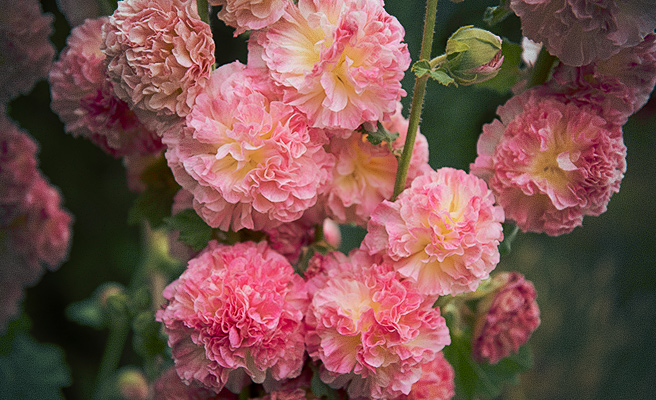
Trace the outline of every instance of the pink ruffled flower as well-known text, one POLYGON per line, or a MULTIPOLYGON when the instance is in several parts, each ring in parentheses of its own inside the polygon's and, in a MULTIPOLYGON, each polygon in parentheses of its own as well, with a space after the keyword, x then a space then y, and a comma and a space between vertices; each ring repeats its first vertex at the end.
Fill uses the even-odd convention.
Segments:
POLYGON ((89 19, 83 24, 72 30, 67 40, 67 46, 62 52, 58 61, 54 63, 49 75, 52 101, 51 106, 64 122, 66 131, 75 136, 87 137, 112 156, 117 157, 135 154, 148 154, 160 152, 164 148, 158 136, 143 125, 125 102, 115 97, 111 84, 106 78, 105 56, 100 50, 102 39, 102 26, 109 18, 103 17, 98 19, 89 19))
POLYGON ((37 0, 26 0, 24 1, 3 1, 0 5, 0 73, 0 105, 4 104, 20 94, 26 94, 30 92, 37 81, 46 77, 51 66, 56 51, 49 38, 53 31, 52 25, 53 16, 49 14, 42 14, 40 4, 37 0))
POLYGON ((409 393, 413 385, 422 377, 422 365, 435 359, 444 346, 450 343, 448 330, 439 310, 432 307, 433 301, 420 294, 409 281, 400 281, 389 263, 378 263, 379 259, 367 255, 364 251, 354 250, 345 262, 339 255, 336 260, 338 267, 320 273, 313 278, 316 289, 306 319, 308 330, 306 340, 308 352, 312 359, 321 361, 321 379, 333 388, 347 388, 350 398, 390 399, 409 393))
MULTIPOLYGON (((325 207, 328 215, 338 223, 353 223, 365 227, 375 207, 384 200, 391 198, 394 188, 398 160, 387 144, 373 145, 358 131, 353 131, 347 138, 333 137, 327 150, 335 156, 336 162, 333 171, 333 179, 326 191, 325 207)), ((406 186, 409 186, 414 178, 430 169, 428 162, 428 143, 425 137, 418 131, 407 177, 406 186)), ((400 104, 389 122, 384 122, 383 126, 392 133, 399 133, 399 137, 392 143, 392 149, 396 152, 402 152, 409 122, 401 116, 400 104)))
POLYGON ((394 266, 402 276, 415 282, 420 291, 428 295, 452 295, 475 290, 481 280, 487 278, 499 261, 498 245, 503 238, 502 223, 504 219, 503 209, 495 204, 494 196, 483 180, 459 170, 444 168, 424 174, 415 179, 410 187, 400 194, 395 202, 384 201, 375 209, 367 228, 368 232, 363 241, 362 248, 368 250, 370 254, 380 253, 392 259, 394 266))
POLYGON ((17 314, 19 303, 25 287, 33 285, 40 279, 44 271, 43 266, 50 270, 56 270, 67 258, 70 243, 72 218, 61 206, 61 198, 59 192, 46 181, 37 168, 36 155, 37 146, 28 134, 21 131, 3 115, 0 119, 0 194, 0 290, 3 294, 3 300, 0 306, 0 332, 4 330, 6 322, 17 314))
POLYGON ((150 128, 161 134, 163 130, 179 123, 190 111, 198 94, 209 76, 214 60, 214 44, 209 26, 200 20, 195 0, 125 0, 118 3, 118 7, 103 28, 103 41, 102 51, 107 57, 107 72, 115 94, 129 105, 150 128))
POLYGON ((218 13, 218 17, 229 26, 236 28, 234 35, 236 36, 248 30, 255 30, 264 28, 274 23, 280 19, 285 12, 286 8, 292 4, 289 0, 209 0, 209 4, 213 6, 222 6, 222 8, 218 13))
POLYGON ((537 295, 533 284, 529 281, 525 280, 524 276, 516 272, 502 273, 493 278, 491 284, 500 286, 480 302, 478 308, 478 316, 473 335, 473 355, 475 359, 495 364, 505 357, 518 352, 520 346, 526 343, 540 323, 540 314, 536 299, 537 295))
POLYGON ((244 242, 229 246, 211 241, 203 252, 189 262, 186 271, 163 291, 168 304, 157 313, 157 320, 163 322, 178 374, 187 384, 200 384, 218 393, 227 383, 232 391, 240 391, 246 374, 259 384, 268 376, 278 381, 300 375, 304 359, 304 339, 305 329, 302 319, 309 302, 304 283, 284 257, 269 248, 265 243, 244 242))
POLYGON ((355 129, 362 123, 388 119, 395 111, 396 104, 405 93, 400 82, 411 61, 407 47, 403 42, 404 31, 399 22, 384 10, 382 0, 300 0, 297 6, 290 6, 282 18, 263 32, 259 32, 250 42, 249 55, 249 65, 266 65, 277 84, 284 88, 284 100, 306 114, 312 126, 322 128, 355 129))
POLYGON ((509 7, 521 18, 523 34, 531 40, 544 43, 548 51, 567 65, 580 66, 608 58, 624 48, 636 45, 642 41, 646 35, 653 32, 656 27, 656 8, 651 0, 510 0, 509 7))
POLYGON ((635 113, 646 104, 656 83, 656 34, 649 34, 644 41, 635 46, 625 48, 608 59, 580 67, 573 67, 563 64, 559 64, 554 73, 554 80, 550 85, 554 91, 562 95, 565 102, 571 101, 581 105, 588 104, 599 109, 601 114, 605 119, 618 125, 623 125, 627 120, 629 116, 635 113))
POLYGON ((154 395, 153 400, 238 400, 239 396, 225 389, 218 394, 212 390, 210 390, 196 383, 187 384, 178 376, 174 367, 165 371, 153 384, 153 391, 154 395))
POLYGON ((454 369, 444 357, 441 351, 433 361, 422 366, 422 375, 419 381, 414 384, 411 391, 408 395, 400 396, 393 400, 447 400, 455 397, 455 385, 454 381, 455 375, 454 369))
POLYGON ((478 142, 478 156, 470 168, 473 173, 487 180, 504 210, 507 218, 514 221, 525 232, 544 232, 550 235, 560 235, 572 231, 576 226, 580 226, 585 215, 599 215, 604 212, 612 194, 618 192, 626 167, 626 152, 620 126, 607 123, 594 109, 571 102, 566 104, 561 99, 538 87, 513 98, 496 110, 500 118, 485 126, 478 142))
POLYGON ((179 133, 166 133, 163 139, 168 147, 166 156, 177 181, 194 196, 194 208, 209 225, 223 230, 247 228, 257 230, 268 229, 299 219, 307 209, 313 206, 330 177, 333 160, 321 147, 327 139, 321 131, 308 128, 305 118, 292 107, 280 101, 276 87, 262 72, 248 68, 238 62, 222 66, 214 71, 205 91, 198 97, 195 108, 187 118, 187 126, 179 133))

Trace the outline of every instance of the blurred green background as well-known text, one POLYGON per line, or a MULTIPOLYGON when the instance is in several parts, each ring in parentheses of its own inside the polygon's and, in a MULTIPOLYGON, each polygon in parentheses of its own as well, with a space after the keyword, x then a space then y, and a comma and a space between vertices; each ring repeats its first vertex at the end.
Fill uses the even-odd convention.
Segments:
MULTIPOLYGON (((624 126, 625 143, 628 149, 628 168, 620 192, 613 197, 604 215, 584 219, 584 226, 565 236, 554 238, 545 235, 519 234, 510 255, 503 258, 498 270, 519 270, 536 285, 543 322, 530 340, 535 362, 534 368, 521 376, 520 385, 508 387, 502 398, 513 399, 652 399, 656 359, 656 215, 652 200, 656 195, 656 186, 651 179, 656 175, 656 137, 656 99, 652 100, 624 126)), ((115 281, 126 284, 141 259, 139 229, 126 223, 128 209, 137 196, 127 191, 124 169, 120 160, 112 159, 86 140, 73 138, 65 133, 61 123, 49 108, 49 92, 46 82, 40 82, 30 95, 18 98, 10 104, 10 115, 40 143, 40 168, 62 192, 65 206, 75 217, 73 242, 69 260, 56 272, 46 274, 40 283, 27 291, 24 308, 33 322, 31 332, 40 342, 57 344, 65 350, 74 383, 63 391, 67 399, 89 399, 107 334, 66 320, 64 309, 68 304, 88 298, 102 282, 115 281)), ((492 120, 497 106, 508 98, 487 90, 472 88, 445 88, 430 82, 420 131, 429 139, 432 165, 467 169, 475 157, 475 144, 482 125, 492 120)), ((472 24, 483 28, 482 14, 491 1, 470 0, 457 4, 442 0, 438 6, 438 17, 433 55, 441 54, 447 37, 460 26, 472 24)), ((419 51, 425 4, 418 0, 388 0, 385 5, 389 13, 396 16, 406 29, 406 40, 414 61, 419 51)), ((217 57, 222 64, 238 58, 245 62, 245 48, 242 38, 233 39, 229 30, 217 25, 217 57)), ((43 9, 55 15, 55 34, 51 39, 60 51, 70 28, 56 8, 54 0, 42 0, 43 9)), ((519 20, 513 16, 490 30, 516 42, 520 40, 519 20)), ((139 359, 127 347, 122 364, 139 364, 139 359)), ((408 73, 403 83, 407 91, 406 107, 412 93, 412 77, 408 73)), ((345 240, 357 242, 360 232, 347 230, 345 240)))

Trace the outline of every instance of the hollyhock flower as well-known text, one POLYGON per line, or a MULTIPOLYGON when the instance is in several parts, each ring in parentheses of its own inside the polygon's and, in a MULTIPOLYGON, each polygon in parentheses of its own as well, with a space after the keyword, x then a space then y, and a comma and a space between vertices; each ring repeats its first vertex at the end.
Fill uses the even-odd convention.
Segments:
POLYGON ((448 330, 439 310, 432 307, 433 301, 419 293, 409 281, 400 281, 389 263, 378 263, 379 258, 370 256, 359 250, 354 250, 344 263, 337 258, 338 267, 330 272, 321 273, 314 277, 316 290, 306 317, 307 331, 306 342, 309 355, 316 361, 321 360, 320 376, 322 380, 333 388, 347 388, 350 398, 390 399, 410 392, 411 388, 421 377, 423 364, 431 362, 450 341, 448 330))
POLYGON ((634 46, 643 40, 646 35, 653 32, 656 27, 656 9, 650 0, 511 0, 508 5, 521 18, 523 34, 534 41, 544 43, 548 51, 567 65, 580 66, 608 58, 626 47, 634 46))
MULTIPOLYGON (((372 145, 361 132, 354 131, 346 138, 332 137, 327 150, 335 156, 336 162, 333 171, 333 179, 326 191, 325 207, 328 215, 339 223, 354 223, 365 227, 373 211, 380 202, 391 197, 393 193, 398 160, 386 144, 372 145)), ((406 182, 408 187, 413 179, 430 168, 428 164, 428 143, 425 137, 418 131, 406 182)), ((392 133, 399 133, 399 137, 392 143, 392 149, 396 152, 402 152, 409 122, 401 116, 400 104, 389 122, 384 122, 383 126, 392 133)))
POLYGON ((5 329, 7 321, 15 316, 25 287, 33 285, 42 277, 44 265, 49 270, 56 270, 67 257, 71 233, 71 215, 61 208, 61 198, 59 192, 49 184, 37 169, 36 154, 37 146, 29 136, 20 130, 4 116, 0 116, 0 189, 0 257, 0 290, 3 294, 3 301, 0 307, 0 332, 5 329))
POLYGON ((656 34, 649 34, 644 41, 635 46, 625 48, 608 59, 599 61, 590 65, 575 67, 559 64, 554 72, 554 80, 550 83, 554 91, 562 93, 563 101, 572 101, 578 104, 588 104, 598 108, 605 119, 621 126, 627 121, 628 117, 636 112, 646 104, 656 83, 656 34))
POLYGON ((153 387, 154 399, 159 400, 238 400, 239 396, 225 389, 218 393, 197 384, 187 384, 180 379, 176 372, 175 366, 167 370, 154 382, 153 387))
POLYGON ((178 124, 190 111, 198 94, 209 76, 214 60, 214 44, 209 26, 200 20, 195 0, 126 0, 119 2, 118 7, 103 28, 103 41, 102 51, 107 57, 107 72, 115 93, 120 99, 128 103, 147 125, 159 133, 172 125, 178 124))
POLYGON ((363 241, 362 248, 368 250, 370 254, 379 253, 391 258, 394 266, 402 276, 415 282, 420 291, 428 295, 452 295, 475 290, 481 280, 487 278, 499 261, 498 245, 503 238, 502 225, 504 214, 500 206, 495 206, 494 196, 483 180, 459 170, 444 168, 424 174, 415 179, 410 187, 400 194, 395 202, 385 201, 375 209, 367 227, 368 232, 363 241))
POLYGON ((62 52, 58 61, 54 63, 49 75, 52 101, 51 106, 64 122, 66 131, 75 136, 86 136, 108 153, 116 157, 134 154, 148 154, 160 152, 163 147, 159 138, 155 133, 146 129, 126 103, 115 96, 111 84, 106 78, 105 56, 100 50, 102 39, 102 26, 109 18, 104 17, 97 19, 89 19, 83 24, 73 29, 67 40, 67 46, 62 52))
POLYGON ((382 0, 300 0, 297 6, 290 6, 280 20, 262 32, 258 32, 250 42, 249 64, 265 65, 278 85, 284 87, 284 101, 295 106, 306 114, 312 126, 322 128, 355 129, 363 123, 384 120, 395 112, 396 104, 405 93, 400 82, 411 61, 407 47, 403 42, 404 30, 398 21, 384 10, 382 0))
POLYGON ((49 14, 42 14, 40 4, 37 0, 27 0, 25 1, 3 1, 0 5, 0 74, 0 105, 4 104, 20 94, 26 94, 31 91, 37 81, 46 77, 51 66, 56 50, 48 38, 53 32, 52 26, 53 16, 49 14))
POLYGON ((209 0, 208 3, 213 6, 222 6, 222 8, 218 13, 218 17, 229 26, 236 28, 235 35, 236 36, 248 30, 255 30, 264 28, 274 23, 280 19, 291 2, 287 0, 209 0))
POLYGON ((478 317, 474 328, 472 352, 475 359, 495 364, 505 357, 518 352, 520 346, 524 345, 540 323, 539 309, 535 299, 537 295, 533 284, 529 281, 525 280, 524 276, 516 272, 502 273, 492 278, 491 284, 499 287, 479 302, 477 313, 478 317))
POLYGON ((299 219, 307 209, 313 206, 330 177, 333 160, 322 147, 327 139, 320 130, 308 128, 305 118, 292 107, 280 101, 276 88, 261 71, 248 68, 238 62, 222 66, 214 71, 205 91, 198 98, 194 108, 187 118, 187 126, 178 133, 166 133, 163 140, 168 146, 166 157, 176 179, 181 186, 193 194, 195 209, 209 225, 223 230, 247 228, 257 230, 268 229, 299 219))
POLYGON ((302 320, 308 301, 304 283, 284 257, 269 248, 265 243, 244 242, 229 246, 211 241, 205 250, 189 262, 185 272, 164 290, 163 295, 168 301, 167 305, 157 313, 157 320, 163 322, 178 374, 188 384, 200 384, 218 393, 232 379, 243 382, 229 388, 238 392, 246 382, 241 377, 247 375, 255 382, 262 383, 267 375, 276 380, 291 378, 299 375, 303 366, 305 329, 302 320))
POLYGON ((593 108, 578 105, 573 102, 564 104, 559 96, 554 96, 538 87, 513 98, 496 110, 500 119, 484 126, 478 144, 478 156, 470 168, 473 173, 486 179, 504 210, 507 218, 514 221, 525 232, 544 232, 552 236, 567 233, 581 225, 584 215, 599 215, 604 212, 612 194, 619 191, 620 183, 626 168, 626 149, 623 143, 621 127, 606 122, 593 108))
POLYGON ((414 384, 411 391, 408 395, 400 396, 393 400, 447 400, 455 397, 455 385, 454 381, 455 375, 454 369, 444 357, 441 351, 432 362, 422 365, 422 375, 419 381, 414 384))

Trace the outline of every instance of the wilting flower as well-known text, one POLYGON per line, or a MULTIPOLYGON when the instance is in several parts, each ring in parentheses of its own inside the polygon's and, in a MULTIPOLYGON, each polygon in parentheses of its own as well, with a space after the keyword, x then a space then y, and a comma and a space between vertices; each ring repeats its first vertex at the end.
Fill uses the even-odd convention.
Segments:
MULTIPOLYGON (((333 179, 326 190, 325 206, 327 214, 339 223, 353 223, 365 227, 373 211, 380 202, 391 197, 393 193, 398 160, 393 151, 401 152, 406 138, 408 123, 402 116, 399 107, 390 121, 383 123, 383 127, 392 133, 399 133, 399 137, 391 144, 392 152, 385 142, 379 145, 372 145, 360 131, 353 131, 348 138, 332 137, 327 150, 335 156, 336 161, 333 170, 333 179)), ((430 168, 428 164, 428 142, 421 132, 417 135, 406 182, 408 187, 414 178, 430 168)))
POLYGON ((20 94, 27 94, 37 81, 46 77, 51 66, 55 53, 55 48, 48 38, 53 31, 52 26, 53 17, 49 14, 42 14, 40 5, 37 0, 28 0, 24 1, 3 1, 0 5, 0 105, 4 104, 20 94))
POLYGON ((321 131, 308 128, 305 118, 292 107, 280 101, 276 88, 261 70, 253 70, 235 61, 214 71, 205 92, 198 96, 196 105, 186 121, 187 126, 180 132, 166 133, 163 139, 168 147, 166 157, 177 181, 193 194, 195 210, 209 225, 223 230, 247 228, 257 230, 272 228, 299 219, 307 209, 315 205, 318 196, 329 179, 333 160, 321 147, 327 140, 321 131))
POLYGON ((323 267, 308 283, 314 292, 306 320, 308 328, 306 343, 309 355, 315 360, 321 360, 321 379, 333 388, 347 388, 350 398, 390 399, 410 392, 412 385, 422 377, 422 365, 435 359, 444 346, 450 343, 448 330, 439 310, 432 307, 433 301, 420 294, 409 281, 400 281, 390 264, 382 262, 379 257, 372 257, 360 250, 354 250, 347 259, 338 255, 334 261, 322 260, 335 268, 323 267))
POLYGON ((300 0, 297 6, 291 6, 279 21, 264 31, 257 33, 250 43, 249 65, 266 65, 277 84, 284 88, 284 101, 295 106, 306 114, 312 126, 322 128, 355 129, 364 122, 373 122, 386 119, 395 112, 397 102, 405 95, 400 82, 411 61, 407 47, 403 42, 404 30, 398 21, 384 10, 382 0, 300 0))
POLYGON ((158 132, 177 123, 189 113, 197 95, 209 76, 214 60, 214 45, 209 25, 199 20, 195 0, 126 0, 119 2, 118 7, 103 28, 103 52, 107 57, 108 78, 113 82, 113 90, 120 99, 127 102, 147 125, 158 132))
POLYGON ((242 383, 235 384, 234 380, 248 384, 241 376, 249 375, 256 383, 262 383, 267 376, 279 380, 298 376, 302 368, 305 348, 304 343, 305 328, 302 320, 308 301, 304 282, 282 255, 270 249, 265 243, 244 242, 229 246, 211 241, 203 252, 189 262, 185 272, 163 291, 168 304, 157 313, 157 320, 163 322, 178 374, 187 384, 200 384, 218 393, 230 380, 234 387, 230 390, 240 390, 242 383))
POLYGON ((61 207, 61 197, 58 191, 48 183, 37 168, 36 156, 37 146, 30 137, 2 115, 0 119, 0 189, 0 257, 0 290, 3 294, 3 300, 0 306, 0 332, 4 330, 6 322, 18 313, 18 306, 25 287, 33 285, 40 279, 44 271, 43 266, 50 270, 55 270, 65 261, 69 250, 72 216, 61 207))
POLYGON ((409 394, 397 397, 393 400, 447 400, 455 397, 455 385, 454 381, 455 375, 454 369, 444 357, 441 351, 432 362, 423 365, 421 378, 414 384, 409 394))
POLYGON ((218 18, 225 22, 229 26, 236 28, 235 35, 236 36, 248 30, 255 30, 264 28, 279 20, 284 13, 286 9, 292 3, 288 0, 209 0, 208 3, 214 6, 223 6, 218 14, 218 18))
POLYGON ((83 24, 73 29, 67 40, 67 46, 62 52, 58 61, 54 63, 49 75, 52 101, 51 106, 64 122, 66 131, 74 135, 87 137, 107 152, 116 157, 134 154, 148 154, 160 152, 163 146, 155 133, 147 129, 130 109, 128 104, 116 97, 106 75, 105 56, 100 49, 102 41, 102 26, 109 18, 103 17, 98 19, 89 19, 83 24))
POLYGON ((635 46, 625 48, 608 59, 579 67, 574 67, 559 63, 554 72, 554 80, 549 83, 554 91, 562 96, 563 101, 589 105, 598 109, 600 114, 607 120, 619 125, 623 125, 629 117, 645 105, 648 100, 656 82, 656 34, 649 34, 642 42, 635 46))
POLYGON ((580 66, 608 58, 624 48, 636 45, 642 41, 646 35, 653 32, 656 27, 656 8, 651 0, 511 0, 508 5, 521 18, 523 35, 536 42, 542 42, 550 53, 566 64, 574 66, 580 66))
POLYGON ((475 290, 481 280, 487 278, 499 261, 498 245, 503 238, 502 225, 504 214, 502 208, 495 205, 495 198, 484 181, 463 171, 449 168, 444 168, 424 174, 415 179, 410 187, 400 194, 395 202, 385 201, 375 209, 367 227, 368 231, 361 246, 371 254, 378 253, 392 259, 394 267, 403 276, 416 283, 420 291, 428 295, 451 295, 475 290))
POLYGON ((623 143, 621 127, 608 122, 597 114, 594 109, 571 102, 566 104, 560 99, 539 87, 512 98, 497 110, 500 119, 484 126, 478 144, 478 157, 471 166, 471 172, 487 180, 504 210, 507 218, 514 221, 523 231, 544 232, 550 235, 558 235, 569 232, 581 224, 585 215, 599 215, 604 212, 612 194, 618 191, 626 166, 626 149, 623 143))
POLYGON ((474 358, 480 361, 486 361, 492 364, 496 364, 502 359, 518 351, 520 346, 526 343, 540 323, 540 314, 536 299, 537 295, 533 284, 529 281, 525 280, 524 276, 516 272, 502 273, 492 278, 490 284, 498 287, 479 302, 477 313, 477 320, 474 328, 472 349, 474 358))

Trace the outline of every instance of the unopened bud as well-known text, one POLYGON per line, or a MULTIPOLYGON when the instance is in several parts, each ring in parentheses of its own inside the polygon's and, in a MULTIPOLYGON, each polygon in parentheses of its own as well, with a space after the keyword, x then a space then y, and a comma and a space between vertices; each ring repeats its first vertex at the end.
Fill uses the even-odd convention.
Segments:
POLYGON ((137 369, 131 368, 127 368, 120 372, 118 379, 118 385, 119 391, 123 399, 128 400, 146 400, 149 396, 149 385, 143 373, 137 369))
POLYGON ((503 62, 501 38, 488 31, 470 26, 465 26, 460 28, 448 39, 446 47, 446 55, 447 59, 444 66, 451 76, 459 85, 470 85, 488 80, 496 76, 503 62))

